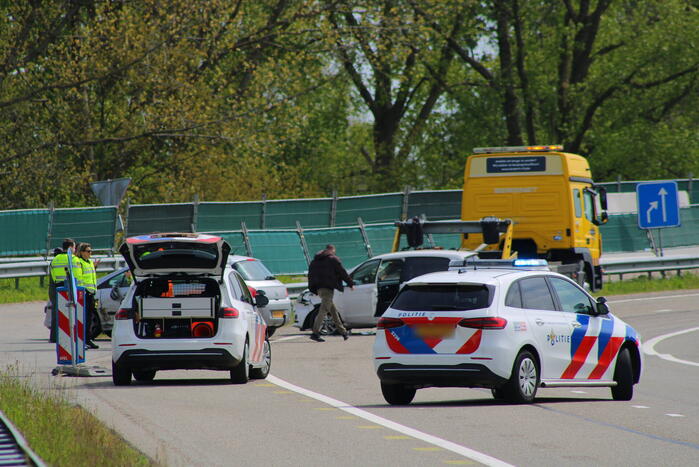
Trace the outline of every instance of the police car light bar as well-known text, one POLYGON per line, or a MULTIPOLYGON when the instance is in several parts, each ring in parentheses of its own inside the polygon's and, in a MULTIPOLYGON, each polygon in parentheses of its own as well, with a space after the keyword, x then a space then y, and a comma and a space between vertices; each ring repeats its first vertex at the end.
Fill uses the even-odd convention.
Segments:
POLYGON ((548 264, 547 260, 541 259, 483 259, 470 257, 463 260, 452 260, 449 264, 449 269, 455 269, 469 267, 476 269, 481 268, 494 268, 517 269, 533 269, 550 270, 548 264))
POLYGON ((489 154, 500 153, 523 152, 540 152, 559 151, 563 149, 563 145, 539 145, 535 146, 518 146, 496 147, 473 148, 473 154, 489 154))

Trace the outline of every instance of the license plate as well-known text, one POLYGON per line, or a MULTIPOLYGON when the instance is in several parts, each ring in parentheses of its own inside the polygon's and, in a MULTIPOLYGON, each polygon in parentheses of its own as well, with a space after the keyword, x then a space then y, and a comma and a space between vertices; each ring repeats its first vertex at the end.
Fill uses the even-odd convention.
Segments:
POLYGON ((424 325, 416 328, 416 332, 419 337, 424 338, 447 338, 453 336, 455 328, 453 325, 424 325))
POLYGON ((284 316, 284 311, 282 310, 273 310, 272 313, 272 317, 275 318, 283 318, 284 316))

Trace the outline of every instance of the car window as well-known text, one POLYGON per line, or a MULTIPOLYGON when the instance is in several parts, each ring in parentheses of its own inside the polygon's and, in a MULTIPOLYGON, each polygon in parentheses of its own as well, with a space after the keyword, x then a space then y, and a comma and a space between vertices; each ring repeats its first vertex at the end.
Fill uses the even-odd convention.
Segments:
POLYGON ((556 311, 553 299, 544 277, 534 277, 532 278, 523 279, 519 281, 520 289, 522 298, 523 308, 529 309, 548 310, 556 311))
POLYGON ((251 304, 253 304, 253 298, 251 293, 247 285, 240 275, 236 273, 234 273, 235 277, 237 280, 242 290, 242 293, 241 300, 251 304))
POLYGON ((108 283, 109 287, 121 287, 127 285, 128 285, 128 283, 124 284, 121 282, 124 282, 125 277, 125 273, 121 273, 114 276, 108 280, 108 283))
POLYGON ((234 271, 232 271, 227 276, 228 280, 229 288, 230 289, 234 299, 238 300, 242 300, 242 291, 241 286, 238 280, 234 271))
POLYGON ((378 269, 378 282, 399 282, 400 280, 404 264, 402 260, 399 259, 383 260, 378 269))
POLYGON ((405 264, 402 276, 401 281, 407 281, 415 277, 429 273, 441 271, 447 271, 449 268, 450 259, 441 257, 410 257, 405 259, 405 264))
POLYGON ((505 302, 505 306, 513 307, 518 308, 522 308, 522 299, 519 284, 519 282, 514 282, 510 287, 507 293, 505 302))
POLYGON ((553 277, 549 278, 549 279, 558 297, 563 310, 564 312, 580 313, 584 313, 588 314, 592 312, 592 303, 587 294, 571 283, 565 280, 553 277))
POLYGON ((574 203, 575 217, 580 218, 582 215, 582 210, 580 196, 580 190, 576 188, 577 189, 573 189, 573 197, 574 203))
POLYGON ((380 260, 371 260, 359 266, 351 275, 355 285, 374 283, 376 279, 377 272, 380 260))
POLYGON ((234 269, 240 273, 244 280, 258 281, 267 280, 273 280, 275 277, 263 263, 257 260, 245 260, 237 262, 233 265, 234 269))
POLYGON ((460 311, 487 308, 492 300, 492 293, 486 285, 448 285, 410 286, 404 287, 390 306, 396 310, 411 311, 460 311))
POLYGON ((593 199, 592 195, 589 191, 585 190, 583 192, 585 218, 590 221, 594 220, 594 212, 593 199))

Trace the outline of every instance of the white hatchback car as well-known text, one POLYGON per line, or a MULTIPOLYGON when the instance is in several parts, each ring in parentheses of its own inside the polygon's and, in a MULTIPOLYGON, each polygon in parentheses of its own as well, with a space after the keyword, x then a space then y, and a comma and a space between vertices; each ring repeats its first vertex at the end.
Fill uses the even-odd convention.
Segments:
POLYGON ((544 270, 518 270, 512 264, 509 269, 479 267, 474 260, 473 265, 446 272, 428 274, 407 282, 379 322, 373 350, 375 367, 385 400, 391 404, 409 404, 418 389, 426 387, 472 387, 491 388, 495 398, 521 403, 533 402, 538 387, 610 387, 614 400, 631 400, 634 385, 640 381, 642 365, 641 339, 633 328, 609 312, 605 298, 594 299, 580 286, 565 276, 544 270))
POLYGON ((269 302, 265 307, 261 307, 260 311, 268 326, 267 331, 269 336, 273 335, 277 328, 282 327, 288 322, 291 310, 291 301, 288 295, 287 287, 273 275, 265 265, 258 259, 245 256, 231 255, 228 259, 228 263, 241 275, 249 287, 251 287, 256 291, 260 290, 264 291, 269 302))
POLYGON ((266 378, 271 364, 271 348, 266 335, 266 323, 257 308, 268 304, 264 292, 259 292, 254 300, 243 278, 226 262, 230 247, 221 237, 201 234, 167 233, 129 237, 120 249, 135 280, 116 314, 112 336, 112 359, 113 381, 115 385, 129 385, 133 376, 138 381, 151 381, 158 370, 187 369, 229 370, 232 383, 245 383, 250 378, 266 378))
MULTIPOLYGON (((412 278, 428 273, 447 270, 451 261, 461 261, 477 254, 472 251, 425 249, 389 253, 375 256, 351 269, 349 273, 355 284, 354 290, 347 288, 342 292, 335 291, 333 300, 346 328, 374 328, 380 317, 397 294, 401 285, 412 278)), ((300 294, 295 307, 295 326, 303 330, 312 328, 321 299, 307 290, 300 294)), ((332 320, 329 316, 324 325, 324 332, 332 334, 336 331, 332 320)))

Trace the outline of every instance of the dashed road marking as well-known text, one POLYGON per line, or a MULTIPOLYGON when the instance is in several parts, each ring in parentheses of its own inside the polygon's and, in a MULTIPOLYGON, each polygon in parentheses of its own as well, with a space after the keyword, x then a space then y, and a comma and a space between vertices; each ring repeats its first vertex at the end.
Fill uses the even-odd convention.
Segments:
POLYGON ((442 449, 438 447, 413 447, 412 449, 416 451, 426 452, 441 451, 442 449))
POLYGON ((467 460, 443 460, 442 462, 446 464, 453 465, 474 465, 475 463, 471 461, 467 460))
POLYGON ((276 385, 269 383, 259 383, 254 385, 257 387, 273 387, 276 385))
POLYGON ((290 390, 322 402, 359 417, 387 428, 455 453, 489 466, 510 467, 511 465, 501 460, 483 453, 406 426, 371 413, 367 411, 353 406, 346 403, 292 384, 270 374, 267 378, 268 381, 290 390))
POLYGON ((631 407, 641 409, 645 409, 649 408, 648 406, 638 405, 634 405, 631 407))
POLYGON ((670 417, 685 417, 685 416, 681 414, 671 413, 666 413, 668 414, 664 414, 670 417))
POLYGON ((314 410, 323 411, 333 411, 337 410, 336 408, 332 407, 315 407, 314 410))
POLYGON ((575 390, 571 391, 572 393, 581 394, 587 394, 587 392, 586 391, 578 390, 575 390))
POLYGON ((360 429, 382 429, 383 427, 379 425, 360 425, 356 427, 360 429))
POLYGON ((403 435, 388 435, 383 437, 385 438, 383 439, 390 440, 403 440, 412 439, 411 437, 403 435))
POLYGON ((692 294, 666 295, 662 296, 650 297, 637 298, 617 300, 611 300, 607 302, 610 304, 623 303, 627 302, 642 301, 654 300, 679 298, 694 297, 699 296, 696 292, 692 294))
POLYGON ((273 392, 277 394, 293 394, 293 391, 283 390, 277 390, 273 392))
POLYGON ((359 417, 351 416, 337 416, 336 419, 349 420, 354 420, 358 418, 359 417))

